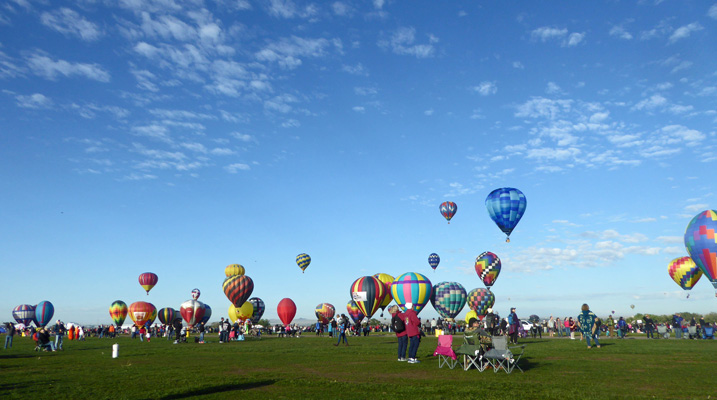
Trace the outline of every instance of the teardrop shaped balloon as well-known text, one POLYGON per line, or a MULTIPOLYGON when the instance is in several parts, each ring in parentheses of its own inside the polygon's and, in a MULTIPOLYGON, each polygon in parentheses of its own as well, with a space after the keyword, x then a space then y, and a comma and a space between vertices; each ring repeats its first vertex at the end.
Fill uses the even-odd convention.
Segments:
POLYGON ((147 302, 140 301, 131 304, 128 310, 128 314, 130 317, 138 327, 144 326, 153 322, 156 317, 157 313, 156 307, 152 304, 147 302))
POLYGON ((703 273, 690 257, 685 256, 672 260, 668 265, 668 273, 673 280, 684 290, 691 290, 701 277, 703 273))
POLYGON ((394 277, 388 274, 384 273, 377 273, 372 276, 377 279, 383 283, 385 287, 386 294, 380 305, 382 311, 381 316, 383 316, 383 312, 385 309, 391 302, 393 298, 390 292, 391 285, 394 279, 394 277))
POLYGON ((439 207, 441 215, 448 221, 448 224, 450 224, 450 221, 455 214, 457 210, 457 205, 453 202, 447 201, 442 203, 439 207))
POLYGON ((252 323, 257 324, 263 315, 265 310, 265 304, 262 298, 254 297, 247 300, 252 303, 254 311, 253 310, 253 315, 251 319, 252 323))
POLYGON ((110 305, 109 309, 109 313, 115 325, 122 326, 125 320, 128 313, 128 307, 126 303, 120 300, 116 300, 110 305))
POLYGON ((37 327, 43 327, 47 325, 51 321, 54 314, 54 308, 53 304, 48 301, 42 301, 35 306, 35 313, 33 321, 37 327))
POLYGON ((198 300, 199 296, 200 298, 201 293, 200 289, 196 288, 191 291, 191 298, 195 300, 198 300))
POLYGON ((178 314, 176 310, 172 308, 163 308, 158 311, 157 317, 162 324, 168 325, 172 323, 177 316, 178 314))
POLYGON ((141 286, 145 289, 148 295, 150 290, 157 284, 158 280, 158 276, 155 274, 150 272, 146 272, 139 275, 138 281, 141 286))
POLYGON ((297 265, 301 268, 302 272, 302 274, 309 265, 311 261, 311 257, 307 254, 305 253, 301 253, 303 254, 299 254, 296 258, 296 261, 297 265))
POLYGON ((510 235, 524 214, 527 204, 526 196, 518 189, 506 187, 493 190, 487 197, 485 201, 486 206, 489 216, 495 223, 506 235, 506 242, 510 241, 510 235))
POLYGON ((294 302, 289 298, 283 298, 279 303, 277 307, 277 313, 284 326, 288 325, 292 322, 294 317, 296 313, 296 306, 294 302))
POLYGON ((350 300, 347 305, 347 311, 350 317, 353 321, 356 324, 362 321, 365 317, 365 316, 361 311, 355 301, 351 300, 350 300))
POLYGON ((694 217, 687 226, 684 238, 685 245, 690 256, 694 262, 714 287, 717 291, 717 211, 713 210, 705 210, 694 217))
POLYGON ((441 282, 434 286, 432 291, 431 302, 435 310, 444 318, 448 318, 453 319, 461 312, 465 305, 467 300, 467 294, 465 289, 459 282, 441 282))
POLYGON ((35 314, 35 306, 33 305, 23 304, 25 305, 20 305, 14 308, 12 312, 13 317, 18 323, 23 324, 27 327, 29 327, 31 322, 34 320, 35 314))
POLYGON ((315 309, 315 314, 318 320, 325 324, 330 322, 329 321, 333 318, 335 314, 335 308, 332 304, 328 303, 322 303, 317 305, 315 309))
POLYGON ((485 315, 487 313, 487 309, 493 307, 495 301, 495 297, 493 293, 488 289, 482 288, 472 289, 468 294, 467 303, 472 310, 482 319, 485 315))
POLYGON ((430 300, 432 292, 432 285, 429 279, 425 276, 419 273, 410 272, 401 275, 395 279, 392 284, 391 291, 393 298, 400 308, 405 312, 405 303, 412 303, 414 311, 418 314, 430 300))
POLYGON ((210 319, 212 314, 212 310, 210 306, 208 304, 204 303, 204 306, 205 310, 204 315, 200 321, 206 324, 209 320, 210 319))
POLYGON ((235 275, 225 279, 223 283, 223 290, 226 296, 235 307, 241 307, 247 299, 251 296, 254 286, 252 279, 246 275, 235 275))
POLYGON ((229 277, 237 275, 244 275, 245 273, 245 269, 242 265, 238 264, 229 264, 225 269, 225 273, 226 277, 229 277))
POLYGON ((254 308, 251 302, 247 301, 240 307, 236 307, 230 304, 228 311, 228 315, 232 322, 238 321, 242 323, 247 319, 252 318, 254 312, 254 308))
POLYGON ((356 303, 363 314, 369 318, 377 311, 385 297, 386 293, 386 288, 384 283, 372 276, 365 276, 358 279, 351 285, 350 292, 351 297, 356 303))
POLYGON ((496 254, 487 251, 487 252, 482 253, 476 258, 475 267, 476 272, 487 288, 490 288, 495 282, 501 270, 501 262, 496 254))
POLYGON ((435 271, 440 262, 440 258, 438 254, 434 253, 431 253, 428 258, 428 262, 431 267, 435 271))
POLYGON ((201 322, 205 312, 205 307, 203 303, 197 300, 191 299, 182 303, 180 307, 180 313, 182 317, 187 324, 190 328, 197 324, 201 322))

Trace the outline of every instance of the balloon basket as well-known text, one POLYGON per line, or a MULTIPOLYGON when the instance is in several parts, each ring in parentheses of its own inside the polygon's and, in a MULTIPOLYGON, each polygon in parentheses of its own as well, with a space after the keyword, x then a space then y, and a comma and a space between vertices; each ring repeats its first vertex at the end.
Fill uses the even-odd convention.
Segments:
POLYGON ((119 344, 115 343, 112 347, 112 358, 118 358, 119 346, 119 344))

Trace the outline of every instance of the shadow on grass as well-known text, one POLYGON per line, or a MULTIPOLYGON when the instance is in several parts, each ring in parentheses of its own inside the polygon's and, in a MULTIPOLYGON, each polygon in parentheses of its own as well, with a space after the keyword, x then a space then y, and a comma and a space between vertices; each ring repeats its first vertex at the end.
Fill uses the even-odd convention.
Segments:
POLYGON ((0 359, 11 359, 28 358, 32 358, 36 356, 36 355, 31 354, 27 355, 21 355, 9 354, 7 355, 0 355, 0 359))
POLYGON ((277 382, 277 380, 264 380, 260 381, 240 384, 227 384, 214 386, 197 390, 190 391, 183 393, 169 395, 159 398, 163 400, 182 399, 205 395, 242 390, 252 389, 271 385, 277 382))

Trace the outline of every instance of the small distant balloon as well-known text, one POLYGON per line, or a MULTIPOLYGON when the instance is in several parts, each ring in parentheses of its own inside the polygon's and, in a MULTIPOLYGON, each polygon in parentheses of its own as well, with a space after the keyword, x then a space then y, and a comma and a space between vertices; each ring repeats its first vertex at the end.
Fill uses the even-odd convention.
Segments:
POLYGON ((634 303, 633 305, 632 303, 630 306, 631 309, 634 309, 635 307, 634 303))
POLYGON ((146 272, 139 275, 139 283, 146 291, 148 296, 150 290, 157 284, 158 280, 158 276, 155 274, 150 272, 146 272))
POLYGON ((302 272, 303 273, 309 265, 311 262, 311 258, 308 254, 304 253, 301 253, 303 254, 299 254, 296 258, 296 261, 297 265, 301 268, 302 272))
POLYGON ((200 289, 196 288, 191 291, 191 298, 195 300, 198 300, 199 296, 200 298, 201 293, 200 289))
POLYGON ((431 253, 428 258, 428 262, 431 267, 435 271, 438 266, 440 262, 440 258, 438 254, 434 253, 431 253))
POLYGON ((457 207, 456 203, 448 201, 441 203, 439 207, 440 212, 443 217, 448 221, 448 224, 450 224, 450 221, 457 211, 457 207))
POLYGON ((112 319, 115 325, 121 326, 125 320, 128 313, 128 307, 126 303, 120 300, 116 300, 110 305, 109 312, 112 319))

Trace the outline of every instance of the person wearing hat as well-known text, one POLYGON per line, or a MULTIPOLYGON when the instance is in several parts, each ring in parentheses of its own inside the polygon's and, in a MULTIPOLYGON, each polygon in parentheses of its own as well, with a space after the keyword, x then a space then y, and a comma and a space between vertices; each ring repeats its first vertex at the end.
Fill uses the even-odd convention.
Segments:
POLYGON ((406 330, 409 342, 408 359, 408 363, 415 364, 421 362, 416 357, 417 352, 420 342, 420 322, 414 309, 412 303, 405 303, 404 321, 406 326, 406 330))
POLYGON ((513 307, 510 309, 510 313, 508 317, 509 329, 509 333, 510 343, 517 344, 517 339, 519 334, 520 322, 516 313, 516 309, 517 308, 513 307))

